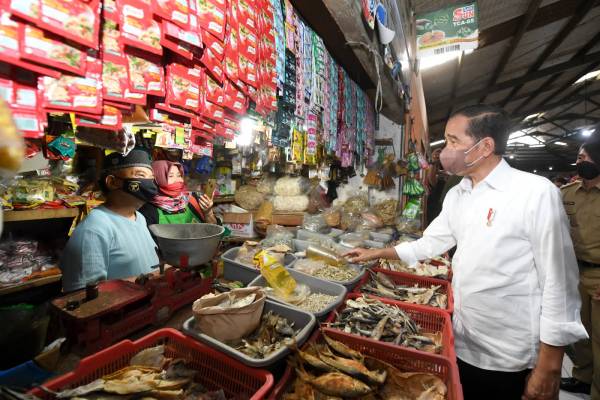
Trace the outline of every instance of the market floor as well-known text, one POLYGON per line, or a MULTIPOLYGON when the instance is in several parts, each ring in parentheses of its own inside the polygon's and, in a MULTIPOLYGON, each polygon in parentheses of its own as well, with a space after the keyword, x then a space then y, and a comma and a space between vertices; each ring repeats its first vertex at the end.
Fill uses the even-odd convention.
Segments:
MULTIPOLYGON (((575 394, 563 391, 560 392, 559 400, 590 400, 592 396, 583 394, 575 394)), ((571 361, 568 356, 565 356, 563 362, 563 368, 562 377, 571 377, 572 366, 573 366, 571 361)))

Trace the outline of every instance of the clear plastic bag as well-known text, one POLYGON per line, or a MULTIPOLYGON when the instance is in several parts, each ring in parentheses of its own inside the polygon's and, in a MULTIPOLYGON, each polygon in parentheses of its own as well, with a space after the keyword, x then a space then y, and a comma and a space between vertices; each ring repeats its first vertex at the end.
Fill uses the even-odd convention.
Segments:
POLYGON ((328 226, 322 214, 312 215, 305 213, 303 219, 302 228, 310 231, 320 233, 324 233, 328 230, 328 226))
POLYGON ((308 213, 315 214, 328 208, 330 204, 327 200, 326 195, 326 191, 319 184, 315 184, 308 194, 309 200, 307 211, 308 213))
POLYGON ((341 215, 341 219, 340 226, 342 230, 347 231, 354 231, 358 227, 361 222, 361 218, 360 213, 350 213, 344 211, 341 215))
POLYGON ((301 177, 287 177, 287 176, 278 179, 274 187, 274 193, 280 196, 297 196, 302 195, 306 193, 310 190, 310 184, 307 178, 301 177))
POLYGON ((334 228, 340 226, 341 220, 341 212, 340 208, 336 207, 331 207, 323 212, 322 215, 326 224, 330 227, 334 228))
POLYGON ((361 193, 361 194, 348 198, 342 209, 347 213, 351 213, 356 214, 360 213, 369 207, 368 197, 366 193, 361 193))
POLYGON ((284 227, 277 225, 269 225, 267 228, 267 233, 265 238, 261 242, 261 246, 264 248, 268 248, 277 246, 282 245, 287 246, 289 249, 293 249, 294 245, 293 244, 294 234, 289 230, 284 227))

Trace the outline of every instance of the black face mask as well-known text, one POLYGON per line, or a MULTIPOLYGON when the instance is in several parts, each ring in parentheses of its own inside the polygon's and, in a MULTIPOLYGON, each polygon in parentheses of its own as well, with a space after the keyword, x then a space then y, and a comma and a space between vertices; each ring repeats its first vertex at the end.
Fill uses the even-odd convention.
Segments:
POLYGON ((158 189, 154 179, 142 179, 138 178, 128 179, 120 178, 123 182, 122 190, 145 202, 151 201, 158 193, 158 189))
POLYGON ((595 163, 588 161, 583 161, 576 164, 578 175, 585 180, 592 180, 599 176, 600 176, 600 168, 595 163))

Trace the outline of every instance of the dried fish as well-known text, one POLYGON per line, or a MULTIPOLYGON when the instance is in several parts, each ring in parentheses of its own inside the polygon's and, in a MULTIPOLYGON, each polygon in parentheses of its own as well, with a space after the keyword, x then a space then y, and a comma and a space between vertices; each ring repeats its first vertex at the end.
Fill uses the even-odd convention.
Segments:
POLYGON ((403 272, 413 274, 419 276, 438 278, 447 280, 449 276, 449 265, 436 265, 426 262, 422 263, 420 262, 410 266, 402 261, 400 260, 394 260, 380 259, 380 264, 381 268, 399 272, 403 272))
POLYGON ((294 269, 316 277, 331 281, 343 282, 351 280, 359 274, 359 270, 349 266, 335 266, 329 265, 322 260, 308 259, 304 259, 298 260, 294 266, 294 269))
POLYGON ((432 374, 419 372, 401 372, 392 365, 371 357, 364 357, 361 353, 351 349, 345 344, 324 335, 325 342, 312 345, 304 351, 295 349, 296 354, 289 359, 289 364, 295 371, 297 376, 291 387, 289 392, 283 395, 283 400, 332 400, 352 398, 358 398, 370 400, 382 399, 393 400, 445 400, 447 389, 443 381, 438 377, 432 374), (349 358, 334 355, 338 350, 353 355, 349 358))
POLYGON ((230 343, 231 346, 252 358, 263 359, 271 353, 281 348, 293 344, 293 337, 298 333, 293 328, 294 323, 270 311, 262 315, 260 327, 250 335, 239 342, 234 343, 230 343))
POLYGON ((349 298, 346 302, 346 306, 336 317, 335 322, 329 323, 330 327, 346 332, 368 337, 385 342, 389 342, 433 353, 439 353, 442 349, 442 340, 441 333, 432 334, 423 332, 421 328, 406 312, 394 305, 389 305, 377 300, 362 296, 354 300, 349 298))
POLYGON ((253 293, 243 297, 237 298, 235 296, 231 295, 227 297, 216 306, 226 308, 241 308, 253 303, 256 298, 256 293, 253 293))
POLYGON ((375 273, 371 272, 371 279, 361 288, 361 292, 365 293, 369 293, 380 297, 384 297, 413 304, 425 305, 445 309, 447 306, 447 295, 444 293, 441 285, 432 285, 428 288, 424 287, 401 285, 396 285, 388 276, 381 272, 375 273))

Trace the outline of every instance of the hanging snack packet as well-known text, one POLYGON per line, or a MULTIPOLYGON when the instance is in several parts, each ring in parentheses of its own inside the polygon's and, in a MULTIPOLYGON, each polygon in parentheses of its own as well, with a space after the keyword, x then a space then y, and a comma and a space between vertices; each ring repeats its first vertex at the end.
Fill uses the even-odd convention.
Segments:
POLYGON ((172 22, 187 30, 190 26, 190 10, 188 0, 152 0, 152 7, 154 14, 164 19, 172 22))
POLYGON ((130 86, 130 81, 127 60, 123 60, 119 58, 113 58, 105 52, 103 62, 102 78, 103 86, 103 96, 105 100, 119 101, 123 102, 127 101, 126 93, 130 86))
POLYGON ((219 106, 224 106, 224 91, 222 87, 214 80, 210 76, 206 76, 206 100, 211 102, 219 106))
POLYGON ((40 0, 40 18, 37 26, 54 33, 60 36, 71 40, 81 45, 93 48, 98 50, 98 44, 100 21, 100 0, 40 0))
POLYGON ((164 71, 161 64, 161 60, 155 57, 147 56, 142 57, 132 53, 126 55, 128 60, 130 78, 131 82, 131 90, 135 92, 162 97, 165 97, 164 71))
POLYGON ((108 105, 103 105, 103 112, 99 119, 93 119, 86 116, 81 116, 77 115, 76 120, 76 125, 81 126, 117 131, 122 128, 122 114, 120 110, 115 107, 108 105))
POLYGON ((198 22, 201 27, 215 36, 222 41, 224 40, 225 32, 226 20, 225 16, 226 12, 226 8, 217 0, 198 0, 198 22))
POLYGON ((223 42, 210 33, 205 33, 202 38, 205 48, 210 49, 213 56, 214 57, 221 61, 224 59, 225 50, 223 42))
POLYGON ((190 69, 180 64, 172 63, 167 66, 167 87, 166 102, 170 105, 175 105, 184 108, 188 110, 195 111, 199 108, 200 90, 199 84, 201 71, 198 69, 190 69))
POLYGON ((150 6, 142 0, 119 0, 118 4, 120 8, 120 18, 119 22, 121 33, 121 40, 124 44, 162 56, 162 46, 160 45, 161 33, 161 27, 159 23, 153 19, 150 6))

